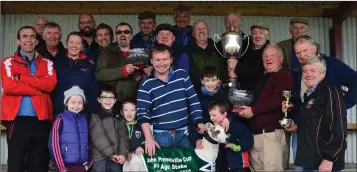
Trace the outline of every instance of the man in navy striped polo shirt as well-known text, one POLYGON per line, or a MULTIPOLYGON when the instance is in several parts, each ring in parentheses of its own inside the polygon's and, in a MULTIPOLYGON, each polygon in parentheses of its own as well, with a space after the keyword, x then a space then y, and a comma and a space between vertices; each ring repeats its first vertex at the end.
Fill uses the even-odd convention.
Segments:
POLYGON ((173 69, 171 66, 173 58, 171 48, 163 44, 156 44, 152 52, 151 62, 155 70, 145 79, 141 83, 139 87, 137 101, 137 113, 138 121, 141 125, 145 138, 145 151, 151 156, 155 154, 155 147, 169 147, 186 148, 191 146, 188 138, 188 126, 189 120, 192 120, 194 124, 196 124, 200 133, 204 133, 204 128, 201 105, 191 82, 185 70, 181 69, 173 69))

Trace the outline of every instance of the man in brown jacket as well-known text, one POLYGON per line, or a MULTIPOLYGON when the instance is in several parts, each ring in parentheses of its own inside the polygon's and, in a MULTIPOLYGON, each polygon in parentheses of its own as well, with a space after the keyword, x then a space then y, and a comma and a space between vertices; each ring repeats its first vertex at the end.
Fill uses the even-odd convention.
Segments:
MULTIPOLYGON (((115 87, 118 95, 118 100, 122 100, 128 97, 136 97, 137 91, 137 84, 134 73, 140 68, 133 65, 134 64, 129 64, 127 59, 130 48, 130 42, 132 38, 132 28, 129 24, 121 22, 116 26, 115 33, 117 42, 115 45, 111 45, 103 49, 98 58, 97 67, 95 75, 97 80, 102 84, 107 84, 111 85, 115 87)), ((150 66, 142 70, 147 74, 151 73, 152 68, 150 66)))
MULTIPOLYGON (((294 69, 295 64, 299 64, 295 55, 295 53, 293 47, 294 43, 298 37, 305 35, 308 35, 308 22, 306 19, 302 18, 294 18, 290 20, 290 24, 289 31, 292 37, 291 39, 284 40, 277 43, 278 46, 282 49, 284 57, 283 66, 284 69, 289 70, 289 71, 294 69)), ((319 44, 315 42, 315 43, 317 47, 317 52, 319 52, 320 46, 319 44)), ((300 68, 302 66, 298 65, 296 65, 300 68)))

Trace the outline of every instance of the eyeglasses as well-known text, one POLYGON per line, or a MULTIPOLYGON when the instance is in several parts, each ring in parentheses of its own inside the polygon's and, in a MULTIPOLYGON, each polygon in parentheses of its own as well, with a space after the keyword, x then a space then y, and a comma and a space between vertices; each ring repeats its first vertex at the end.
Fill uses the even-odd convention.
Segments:
POLYGON ((118 30, 115 32, 117 36, 118 35, 119 35, 123 33, 125 34, 129 34, 132 32, 130 30, 126 30, 122 31, 123 30, 118 30))
POLYGON ((114 100, 115 98, 116 97, 111 97, 101 96, 100 99, 105 100, 114 100))

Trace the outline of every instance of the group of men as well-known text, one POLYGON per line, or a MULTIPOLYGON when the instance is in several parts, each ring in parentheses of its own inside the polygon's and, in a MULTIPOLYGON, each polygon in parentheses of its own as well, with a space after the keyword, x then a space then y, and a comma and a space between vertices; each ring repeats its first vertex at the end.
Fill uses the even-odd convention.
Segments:
MULTIPOLYGON (((343 85, 349 89, 343 96, 347 109, 356 105, 357 89, 357 75, 355 71, 335 57, 319 54, 319 45, 308 36, 308 21, 301 18, 291 19, 289 28, 292 38, 280 42, 276 45, 269 42, 269 26, 262 24, 251 25, 250 37, 252 43, 243 42, 243 50, 248 49, 241 58, 224 58, 216 51, 213 40, 209 38, 209 28, 205 20, 198 20, 190 27, 190 10, 184 6, 178 6, 174 12, 175 27, 169 24, 157 25, 154 12, 146 11, 138 14, 140 32, 135 35, 129 23, 121 22, 114 29, 103 23, 98 25, 91 14, 81 14, 78 19, 78 28, 84 39, 83 43, 84 51, 97 65, 95 76, 99 83, 114 85, 121 101, 127 97, 138 97, 137 111, 138 118, 142 125, 147 153, 154 154, 156 146, 173 145, 180 147, 190 147, 188 140, 179 140, 180 144, 174 144, 187 133, 188 120, 192 119, 201 133, 204 129, 202 122, 202 110, 196 94, 201 89, 200 70, 208 66, 213 66, 218 70, 220 82, 225 83, 229 77, 239 76, 240 89, 253 91, 254 95, 252 105, 244 107, 239 116, 245 119, 254 136, 254 145, 250 153, 251 169, 257 171, 280 171, 287 168, 290 142, 290 130, 292 135, 292 145, 295 159, 296 150, 307 151, 299 147, 296 131, 289 128, 283 128, 278 122, 283 114, 281 107, 283 100, 282 91, 287 90, 294 92, 293 100, 295 107, 290 118, 297 122, 306 97, 305 92, 310 90, 304 83, 302 64, 310 56, 321 56, 326 64, 326 81, 340 90, 343 85), (135 48, 143 48, 150 56, 151 64, 141 68, 128 62, 129 51, 135 48), (164 135, 156 133, 169 133, 164 135)), ((9 172, 21 171, 24 162, 28 162, 26 167, 29 172, 39 172, 43 164, 43 159, 53 116, 50 94, 56 86, 56 72, 52 61, 67 52, 60 40, 62 35, 60 26, 54 22, 49 22, 42 16, 34 21, 33 27, 24 27, 17 32, 17 42, 19 49, 14 56, 3 58, 1 66, 1 75, 3 92, 2 101, 2 120, 7 128, 9 172)), ((316 160, 329 170, 339 170, 343 169, 345 144, 336 158, 326 160, 322 154, 322 159, 316 160)), ((225 26, 227 30, 241 31, 242 20, 238 12, 230 12, 225 18, 225 26)), ((297 166, 306 169, 314 169, 308 159, 300 160, 297 166)), ((345 142, 345 136, 341 134, 321 143, 341 139, 345 142)), ((345 110, 335 112, 345 119, 345 110)), ((346 126, 335 125, 344 131, 346 126)), ((337 145, 337 140, 332 147, 337 145)))

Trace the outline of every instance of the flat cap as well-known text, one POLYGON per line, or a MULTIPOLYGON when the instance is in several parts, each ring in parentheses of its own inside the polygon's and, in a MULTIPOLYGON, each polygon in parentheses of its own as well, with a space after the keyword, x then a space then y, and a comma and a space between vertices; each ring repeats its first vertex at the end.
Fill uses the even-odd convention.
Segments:
POLYGON ((163 30, 167 30, 172 32, 174 36, 175 34, 175 36, 177 35, 176 32, 177 32, 175 28, 171 25, 166 23, 162 24, 161 24, 156 27, 154 31, 156 37, 156 35, 157 35, 159 31, 163 30))
POLYGON ((250 29, 251 31, 255 28, 258 28, 263 29, 269 31, 269 27, 267 25, 260 23, 252 25, 250 29))
POLYGON ((302 23, 308 25, 308 23, 307 19, 301 18, 294 18, 290 20, 290 25, 296 23, 302 23))
POLYGON ((138 19, 141 20, 146 19, 150 19, 151 18, 155 20, 156 18, 155 12, 154 14, 152 11, 144 11, 138 14, 138 19))

